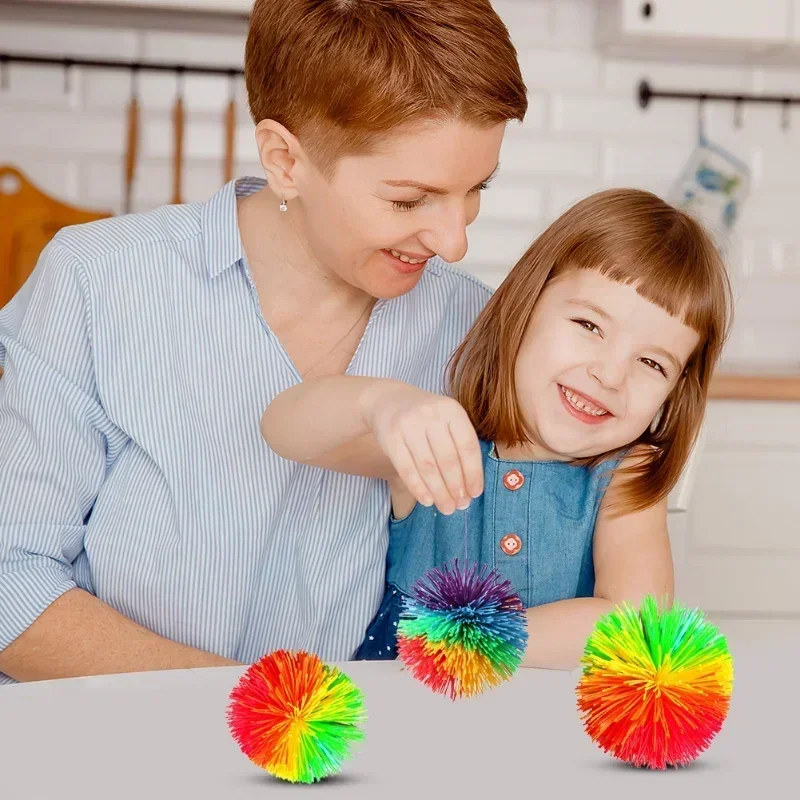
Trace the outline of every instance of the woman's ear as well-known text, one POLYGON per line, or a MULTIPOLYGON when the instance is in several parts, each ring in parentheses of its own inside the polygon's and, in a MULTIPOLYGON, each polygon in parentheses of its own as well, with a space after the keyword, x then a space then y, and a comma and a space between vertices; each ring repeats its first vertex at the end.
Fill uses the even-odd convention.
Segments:
POLYGON ((278 199, 294 199, 298 196, 297 179, 298 163, 302 157, 302 149, 298 140, 289 130, 276 121, 267 119, 260 122, 256 128, 256 139, 261 163, 266 175, 270 187, 278 199))

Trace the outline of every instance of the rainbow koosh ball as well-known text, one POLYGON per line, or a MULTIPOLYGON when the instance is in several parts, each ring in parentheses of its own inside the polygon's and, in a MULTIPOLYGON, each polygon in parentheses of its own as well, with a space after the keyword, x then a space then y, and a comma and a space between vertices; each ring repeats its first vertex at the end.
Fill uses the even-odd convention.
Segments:
POLYGON ((627 604, 600 618, 586 644, 582 661, 583 669, 576 690, 586 732, 603 751, 634 766, 660 770, 688 765, 704 752, 721 729, 729 711, 733 680, 733 662, 725 639, 700 611, 675 605, 660 612, 654 597, 646 597, 638 610, 627 604))
POLYGON ((256 765, 279 779, 294 783, 314 783, 339 772, 345 759, 351 756, 351 744, 364 738, 361 725, 366 719, 362 692, 347 675, 310 653, 279 650, 266 655, 247 669, 231 693, 226 716, 230 731, 243 753, 256 765))
POLYGON ((456 559, 453 564, 431 570, 413 586, 411 596, 404 598, 397 630, 398 656, 412 675, 435 692, 447 695, 453 700, 478 694, 511 678, 521 663, 528 642, 527 623, 522 602, 509 581, 503 579, 495 570, 479 569, 476 564, 462 571, 456 559))

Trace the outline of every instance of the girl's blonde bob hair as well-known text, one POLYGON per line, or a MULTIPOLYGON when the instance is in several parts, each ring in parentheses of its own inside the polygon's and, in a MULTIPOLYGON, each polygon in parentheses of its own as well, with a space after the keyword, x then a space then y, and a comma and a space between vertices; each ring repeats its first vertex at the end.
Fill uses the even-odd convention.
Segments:
MULTIPOLYGON (((732 319, 732 294, 725 264, 710 235, 698 221, 649 192, 631 189, 616 189, 598 192, 573 206, 535 240, 491 298, 451 360, 449 375, 451 395, 465 408, 480 438, 512 446, 523 443, 536 443, 524 424, 515 396, 515 365, 519 348, 537 302, 546 285, 571 270, 594 269, 613 281, 634 285, 638 293, 697 331, 701 339, 653 425, 632 445, 641 456, 622 471, 631 478, 623 486, 618 501, 627 512, 648 508, 668 495, 680 477, 702 426, 711 378, 728 335, 732 319)), ((609 453, 577 463, 592 467, 614 454, 609 453)))

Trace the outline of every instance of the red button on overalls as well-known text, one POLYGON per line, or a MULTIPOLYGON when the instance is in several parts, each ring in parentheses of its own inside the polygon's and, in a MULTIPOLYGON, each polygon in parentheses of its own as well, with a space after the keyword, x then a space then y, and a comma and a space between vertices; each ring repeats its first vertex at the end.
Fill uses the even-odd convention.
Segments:
POLYGON ((524 483, 524 477, 522 473, 515 469, 506 473, 503 478, 503 482, 506 488, 512 491, 515 491, 521 487, 524 483))
POLYGON ((520 550, 522 546, 522 540, 515 534, 511 533, 504 536, 500 543, 500 546, 504 553, 508 555, 516 555, 520 550))

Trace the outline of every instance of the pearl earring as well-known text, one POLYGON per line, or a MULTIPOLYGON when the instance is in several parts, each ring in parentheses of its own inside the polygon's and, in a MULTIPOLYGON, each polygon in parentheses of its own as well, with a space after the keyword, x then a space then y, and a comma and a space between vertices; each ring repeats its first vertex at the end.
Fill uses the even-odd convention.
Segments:
POLYGON ((282 201, 280 207, 279 207, 281 212, 285 212, 288 210, 288 206, 286 202, 285 196, 282 195, 282 201))

